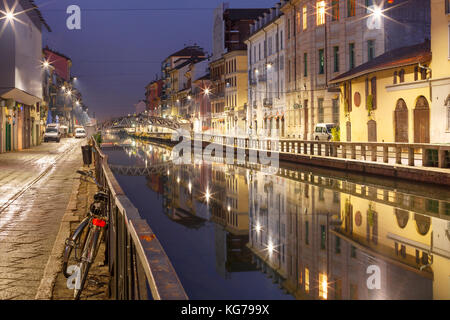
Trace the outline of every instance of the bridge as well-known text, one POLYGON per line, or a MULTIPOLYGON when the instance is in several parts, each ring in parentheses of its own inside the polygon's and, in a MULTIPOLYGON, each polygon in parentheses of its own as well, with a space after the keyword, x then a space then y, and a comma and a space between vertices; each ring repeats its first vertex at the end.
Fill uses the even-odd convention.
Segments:
POLYGON ((142 113, 137 115, 131 115, 123 117, 117 118, 107 121, 102 124, 102 129, 122 129, 133 128, 141 126, 150 126, 148 125, 164 128, 173 130, 177 130, 182 128, 190 130, 190 123, 186 120, 180 120, 176 118, 170 117, 161 117, 149 115, 145 113, 142 113))
POLYGON ((156 174, 163 174, 167 171, 167 167, 172 163, 170 161, 166 163, 158 164, 154 165, 150 165, 146 167, 133 166, 115 165, 110 164, 109 166, 111 170, 114 174, 118 174, 126 176, 146 176, 156 174))

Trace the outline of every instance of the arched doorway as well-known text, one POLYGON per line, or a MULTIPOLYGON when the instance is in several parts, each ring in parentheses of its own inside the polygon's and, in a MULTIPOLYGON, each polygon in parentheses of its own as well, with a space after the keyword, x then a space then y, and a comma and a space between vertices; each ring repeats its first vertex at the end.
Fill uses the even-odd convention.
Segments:
POLYGON ((416 105, 414 111, 414 143, 430 143, 430 111, 428 102, 426 98, 421 95, 417 100, 416 105))
POLYGON ((396 107, 394 113, 395 129, 394 127, 395 133, 395 142, 407 143, 409 142, 408 127, 409 127, 408 122, 408 111, 407 106, 404 100, 400 98, 397 102, 396 107))

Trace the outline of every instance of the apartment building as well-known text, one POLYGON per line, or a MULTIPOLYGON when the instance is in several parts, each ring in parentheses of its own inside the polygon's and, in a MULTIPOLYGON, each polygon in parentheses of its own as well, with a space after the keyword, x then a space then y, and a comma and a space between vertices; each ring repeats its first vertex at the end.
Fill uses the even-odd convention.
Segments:
POLYGON ((285 74, 287 112, 287 137, 309 140, 317 123, 339 123, 339 109, 340 89, 329 84, 329 80, 366 62, 371 60, 387 51, 406 46, 424 42, 430 33, 430 14, 429 1, 415 0, 382 1, 374 0, 291 0, 282 2, 281 11, 285 14, 286 70, 285 74))
POLYGON ((286 107, 285 82, 285 47, 284 42, 285 18, 280 9, 281 4, 279 3, 268 12, 258 18, 250 27, 250 36, 246 42, 248 49, 248 73, 249 83, 248 96, 249 106, 247 115, 248 119, 249 129, 248 133, 252 136, 259 136, 277 138, 285 137, 286 133, 285 120, 286 107))

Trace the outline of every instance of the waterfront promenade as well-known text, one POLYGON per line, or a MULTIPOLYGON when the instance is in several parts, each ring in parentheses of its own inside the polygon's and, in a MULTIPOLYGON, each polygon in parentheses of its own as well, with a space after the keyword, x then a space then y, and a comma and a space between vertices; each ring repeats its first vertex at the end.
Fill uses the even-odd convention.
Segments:
POLYGON ((0 300, 7 299, 35 299, 40 287, 64 215, 72 192, 74 182, 77 177, 76 171, 82 164, 81 152, 80 148, 86 141, 71 139, 63 139, 60 144, 54 143, 46 143, 34 148, 18 152, 0 154, 0 300))

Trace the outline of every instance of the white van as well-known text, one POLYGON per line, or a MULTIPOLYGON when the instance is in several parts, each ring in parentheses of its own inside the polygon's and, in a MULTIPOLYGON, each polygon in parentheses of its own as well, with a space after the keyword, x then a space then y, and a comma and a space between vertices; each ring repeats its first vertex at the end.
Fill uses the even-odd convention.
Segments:
POLYGON ((86 132, 84 128, 79 127, 75 129, 75 138, 86 138, 86 132))
POLYGON ((336 125, 332 123, 318 123, 315 127, 315 129, 313 135, 313 139, 317 141, 320 140, 329 141, 332 139, 332 135, 331 130, 336 127, 336 125))
POLYGON ((46 128, 46 130, 44 134, 44 142, 53 141, 57 141, 55 142, 59 143, 61 138, 60 125, 58 124, 52 123, 54 124, 48 124, 46 128))

